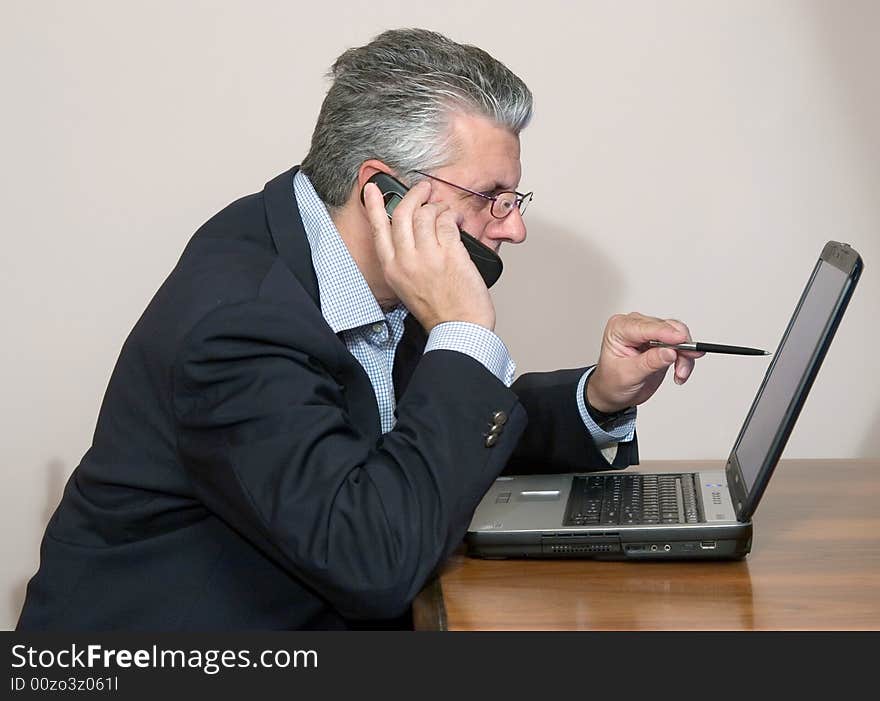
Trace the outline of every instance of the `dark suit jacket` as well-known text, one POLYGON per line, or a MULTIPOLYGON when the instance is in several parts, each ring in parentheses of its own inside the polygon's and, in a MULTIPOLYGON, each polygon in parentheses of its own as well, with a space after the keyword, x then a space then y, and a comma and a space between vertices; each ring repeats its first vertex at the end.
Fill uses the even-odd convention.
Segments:
MULTIPOLYGON (((270 181, 262 191, 234 202, 202 226, 126 340, 106 392, 92 446, 72 476, 42 541, 40 568, 29 585, 18 629, 278 629, 346 626, 352 619, 386 619, 403 615, 426 580, 460 542, 479 499, 503 469, 558 471, 609 468, 582 425, 575 403, 575 385, 583 369, 525 375, 510 390, 473 358, 448 350, 421 355, 427 336, 411 316, 393 366, 398 401, 396 429, 382 436, 374 392, 365 371, 323 320, 309 248, 293 193, 293 169, 270 181), (486 448, 485 435, 496 411, 509 415, 496 444, 486 448)), ((634 442, 620 447, 615 467, 638 461, 634 442)))

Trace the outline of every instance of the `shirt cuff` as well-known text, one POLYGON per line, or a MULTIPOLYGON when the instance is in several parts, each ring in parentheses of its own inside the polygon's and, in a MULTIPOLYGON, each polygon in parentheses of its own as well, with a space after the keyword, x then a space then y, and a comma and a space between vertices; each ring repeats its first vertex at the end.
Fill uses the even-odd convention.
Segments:
POLYGON ((634 406, 622 414, 620 418, 612 425, 603 430, 595 422, 590 415, 585 402, 584 391, 587 379, 595 369, 595 365, 584 372, 577 386, 576 397, 577 404, 582 420, 597 446, 601 449, 612 444, 631 441, 634 437, 637 411, 634 406))
POLYGON ((435 350, 450 350, 463 353, 475 359, 483 365, 508 387, 512 384, 516 366, 502 340, 493 332, 482 326, 468 322, 451 321, 439 324, 432 329, 428 337, 424 352, 435 350))

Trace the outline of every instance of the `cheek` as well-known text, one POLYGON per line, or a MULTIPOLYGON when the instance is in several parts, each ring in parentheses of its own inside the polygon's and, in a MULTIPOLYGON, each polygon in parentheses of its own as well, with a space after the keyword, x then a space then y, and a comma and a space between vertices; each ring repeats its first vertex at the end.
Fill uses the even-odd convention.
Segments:
POLYGON ((479 241, 484 243, 492 238, 491 234, 493 219, 486 220, 484 217, 476 216, 466 217, 460 228, 462 229, 479 241))

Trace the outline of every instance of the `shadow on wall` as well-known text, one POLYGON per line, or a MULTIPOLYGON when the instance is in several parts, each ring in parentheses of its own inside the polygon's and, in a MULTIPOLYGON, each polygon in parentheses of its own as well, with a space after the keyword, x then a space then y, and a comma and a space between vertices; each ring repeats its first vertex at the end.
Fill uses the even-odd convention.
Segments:
POLYGON ((618 261, 610 261, 589 241, 597 236, 591 232, 577 231, 531 215, 528 219, 529 234, 526 242, 520 245, 507 244, 502 248, 505 270, 494 296, 497 318, 497 330, 517 364, 517 373, 594 364, 597 360, 603 330, 610 314, 624 310, 618 309, 625 283, 618 261))
MULTIPOLYGON (((69 471, 61 459, 51 459, 46 465, 44 470, 46 477, 46 497, 38 530, 41 533, 52 516, 60 501, 68 478, 69 471)), ((10 615, 8 619, 17 622, 25 597, 27 586, 30 576, 12 587, 10 605, 10 615)))
POLYGON ((858 455, 867 458, 880 459, 880 407, 878 407, 868 427, 868 432, 863 442, 858 455))
MULTIPOLYGON (((846 113, 851 122, 852 147, 860 156, 859 163, 864 171, 860 180, 866 191, 866 201, 875 202, 880 194, 880 134, 876 127, 880 118, 880 86, 876 74, 876 29, 880 23, 880 5, 872 0, 853 0, 841 11, 842 5, 827 3, 815 3, 809 6, 815 17, 814 25, 817 37, 821 40, 838 81, 845 103, 849 108, 846 113)), ((880 408, 878 406, 858 454, 866 458, 880 458, 880 408)), ((880 226, 880 217, 875 217, 878 210, 874 206, 873 230, 880 226)))

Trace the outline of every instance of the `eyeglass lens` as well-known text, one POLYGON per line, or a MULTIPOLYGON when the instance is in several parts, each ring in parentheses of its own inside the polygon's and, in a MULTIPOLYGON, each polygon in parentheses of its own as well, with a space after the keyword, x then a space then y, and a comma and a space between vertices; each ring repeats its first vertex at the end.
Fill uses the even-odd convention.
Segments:
MULTIPOLYGON (((513 208, 517 206, 517 194, 506 192, 498 195, 492 204, 492 214, 497 218, 504 218, 512 212, 513 208)), ((526 209, 531 197, 525 197, 519 201, 519 210, 521 215, 525 213, 526 209)))

